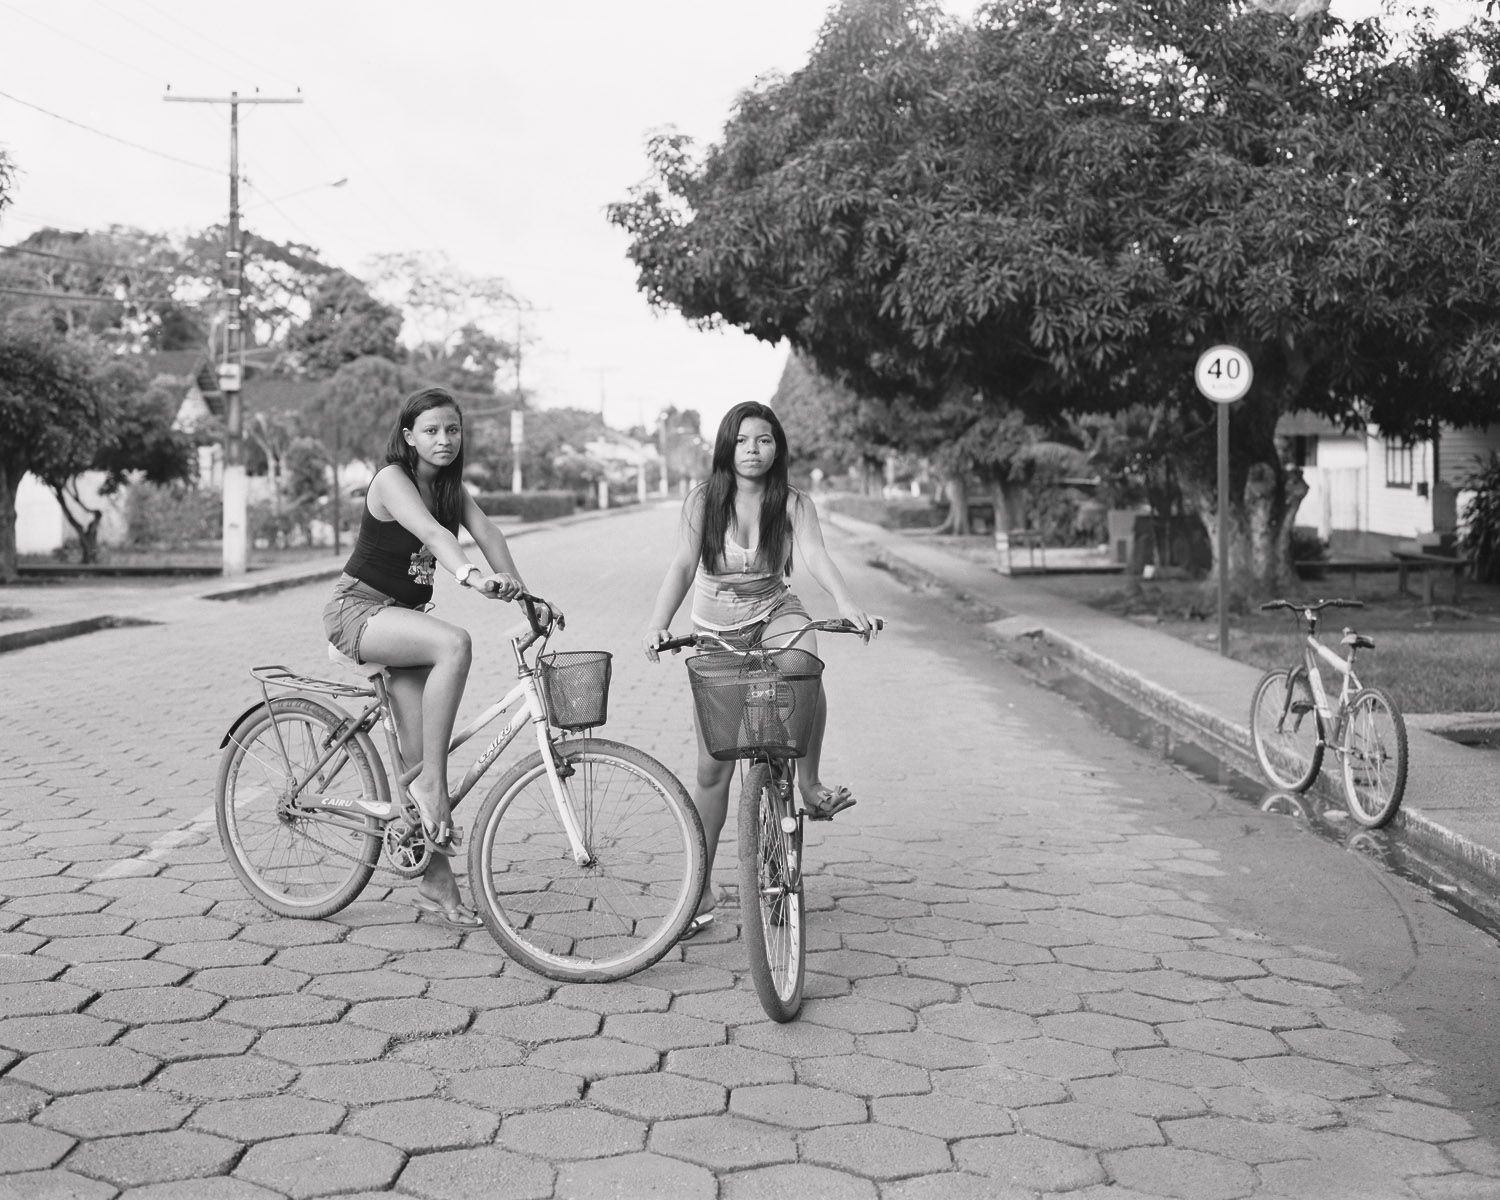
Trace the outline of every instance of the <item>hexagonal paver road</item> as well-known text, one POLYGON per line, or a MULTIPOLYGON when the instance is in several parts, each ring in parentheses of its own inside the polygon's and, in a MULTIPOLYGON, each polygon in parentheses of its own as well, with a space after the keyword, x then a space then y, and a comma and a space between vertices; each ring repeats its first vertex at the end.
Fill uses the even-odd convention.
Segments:
MULTIPOLYGON (((717 927, 626 983, 557 985, 511 964, 483 932, 466 934, 416 919, 409 885, 381 873, 357 902, 323 922, 279 921, 252 903, 224 863, 209 808, 222 726, 255 696, 245 668, 257 661, 320 666, 322 583, 229 605, 164 600, 160 625, 94 634, 6 655, 0 710, 0 1194, 254 1198, 334 1195, 784 1197, 1207 1197, 1340 1195, 1431 1197, 1500 1195, 1500 1156, 1448 1102, 1433 1071, 1404 1048, 1400 1026, 1345 1000, 1360 981, 1329 948, 1246 935, 1215 903, 1215 852, 1152 824, 1152 761, 1116 747, 1106 760, 1075 736, 1076 717, 982 654, 939 654, 973 636, 866 565, 847 535, 828 533, 854 587, 893 627, 871 650, 827 639, 831 724, 824 776, 853 782, 859 808, 809 832, 810 982, 802 1020, 782 1027, 764 1019, 750 989, 733 913, 733 821, 716 881, 726 902, 717 927), (111 679, 171 680, 150 697, 94 686, 102 663, 111 679)), ((678 516, 656 507, 517 539, 527 573, 570 608, 569 643, 617 650, 609 732, 687 773, 692 763, 687 689, 679 663, 649 668, 633 650, 678 516)), ((465 711, 507 684, 506 654, 482 643, 465 711)), ((476 623, 488 613, 449 581, 438 585, 443 611, 476 623)))

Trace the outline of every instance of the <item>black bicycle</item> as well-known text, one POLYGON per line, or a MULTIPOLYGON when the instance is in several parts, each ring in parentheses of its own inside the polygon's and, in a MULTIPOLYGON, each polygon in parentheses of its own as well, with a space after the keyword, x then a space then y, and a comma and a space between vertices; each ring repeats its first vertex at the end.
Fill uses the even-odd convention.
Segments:
POLYGON ((745 764, 738 811, 738 849, 741 922, 752 979, 765 1012, 778 1023, 790 1021, 800 1012, 805 978, 805 936, 803 820, 820 818, 802 805, 795 784, 796 760, 807 753, 821 688, 822 660, 794 644, 809 631, 859 634, 867 640, 871 635, 845 619, 807 622, 782 646, 739 650, 710 632, 665 639, 658 647, 663 651, 693 647, 701 652, 686 660, 699 727, 710 754, 719 761, 741 760, 745 764))

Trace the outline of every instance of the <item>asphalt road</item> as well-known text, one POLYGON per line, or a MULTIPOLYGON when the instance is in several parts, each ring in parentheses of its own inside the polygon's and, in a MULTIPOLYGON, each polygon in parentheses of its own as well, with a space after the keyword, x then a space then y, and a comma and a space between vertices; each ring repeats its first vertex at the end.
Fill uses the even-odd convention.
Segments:
MULTIPOLYGON (((415 919, 408 887, 379 874, 365 896, 329 922, 283 922, 248 901, 225 867, 211 824, 212 778, 224 725, 255 698, 250 664, 322 667, 321 585, 232 604, 174 604, 160 625, 110 631, 0 656, 0 1197, 57 1194, 257 1197, 391 1191, 418 1196, 968 1196, 1500 1196, 1494 1098, 1494 943, 1398 879, 1278 818, 1236 801, 1112 735, 993 655, 960 616, 871 568, 847 537, 829 534, 857 594, 892 625, 875 645, 824 638, 831 720, 824 779, 852 786, 860 805, 810 837, 811 997, 798 1023, 775 1027, 759 1013, 732 921, 625 984, 559 988, 514 967, 483 933, 464 936, 415 919)), ((532 588, 563 603, 570 626, 559 647, 616 651, 608 736, 638 744, 691 777, 688 685, 680 661, 647 665, 637 647, 678 518, 661 508, 519 538, 515 550, 532 588)), ((447 582, 439 609, 475 629, 478 651, 464 715, 509 684, 508 652, 485 636, 513 615, 447 582)), ((817 616, 832 612, 813 584, 797 584, 817 616)))

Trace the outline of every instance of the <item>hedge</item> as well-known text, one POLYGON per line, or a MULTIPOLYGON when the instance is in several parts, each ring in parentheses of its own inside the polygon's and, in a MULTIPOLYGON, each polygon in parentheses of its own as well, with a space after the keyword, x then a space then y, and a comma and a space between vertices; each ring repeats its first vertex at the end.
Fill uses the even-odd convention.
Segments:
POLYGON ((488 492, 478 494, 475 498, 481 510, 488 516, 514 516, 526 521, 542 520, 572 515, 577 505, 575 493, 569 491, 532 491, 519 493, 507 492, 488 492))

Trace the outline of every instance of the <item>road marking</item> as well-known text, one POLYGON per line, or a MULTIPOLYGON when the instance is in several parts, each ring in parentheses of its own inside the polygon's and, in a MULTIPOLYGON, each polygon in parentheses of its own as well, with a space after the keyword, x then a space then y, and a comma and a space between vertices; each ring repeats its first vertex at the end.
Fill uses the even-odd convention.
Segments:
POLYGON ((169 851, 214 828, 216 823, 215 810, 211 805, 199 813, 185 826, 165 832, 152 841, 147 848, 135 856, 113 862, 94 877, 98 880, 154 874, 145 867, 164 858, 169 851))

